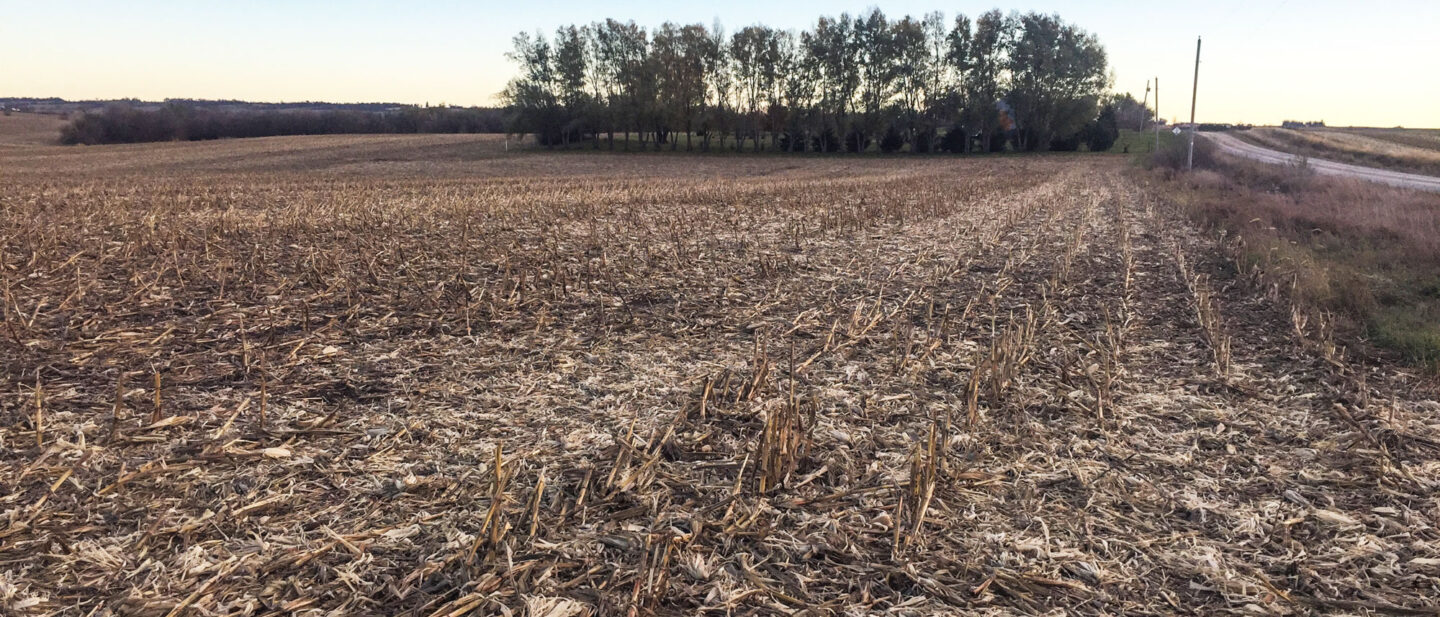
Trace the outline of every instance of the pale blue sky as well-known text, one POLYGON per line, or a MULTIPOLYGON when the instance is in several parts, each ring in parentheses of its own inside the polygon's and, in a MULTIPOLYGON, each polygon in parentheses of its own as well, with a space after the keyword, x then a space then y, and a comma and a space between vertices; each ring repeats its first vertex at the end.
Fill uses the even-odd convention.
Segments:
POLYGON ((1331 124, 1440 126, 1440 0, 1377 0, 1368 2, 1237 0, 1159 3, 1033 0, 1024 4, 998 5, 992 2, 847 2, 733 0, 721 3, 633 2, 379 2, 257 1, 240 2, 0 0, 0 96, 58 96, 66 98, 229 98, 272 101, 324 100, 491 104, 514 68, 502 57, 515 33, 616 17, 653 27, 667 20, 683 23, 722 21, 728 29, 758 22, 781 28, 804 29, 820 14, 857 13, 876 5, 892 17, 938 10, 974 16, 991 8, 1052 12, 1098 35, 1109 52, 1116 89, 1142 96, 1147 78, 1161 77, 1161 113, 1169 118, 1188 117, 1195 35, 1204 35, 1198 120, 1273 123, 1285 119, 1323 119, 1331 124))

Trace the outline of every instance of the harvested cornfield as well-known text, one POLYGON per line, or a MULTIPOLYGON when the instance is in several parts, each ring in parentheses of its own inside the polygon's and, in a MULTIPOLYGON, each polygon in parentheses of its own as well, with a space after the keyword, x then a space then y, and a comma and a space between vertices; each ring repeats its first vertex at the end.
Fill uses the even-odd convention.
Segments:
POLYGON ((1199 236, 1125 174, 1123 159, 1100 157, 878 159, 509 153, 492 137, 306 138, 7 152, 0 184, 4 314, 0 411, 0 600, 10 615, 371 615, 1118 614, 1434 614, 1440 594, 1440 410, 1430 383, 1387 364, 1359 363, 1258 273, 1237 272, 1220 257, 1225 239, 1199 236))

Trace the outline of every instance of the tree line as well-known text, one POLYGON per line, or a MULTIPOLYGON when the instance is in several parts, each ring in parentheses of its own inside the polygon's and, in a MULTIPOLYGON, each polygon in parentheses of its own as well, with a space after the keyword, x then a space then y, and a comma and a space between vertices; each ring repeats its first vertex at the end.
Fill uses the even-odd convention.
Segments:
POLYGON ((616 20, 561 27, 552 35, 520 33, 509 56, 520 68, 503 92, 512 132, 532 134, 546 146, 631 147, 661 149, 713 149, 835 152, 839 151, 986 152, 1010 148, 1027 151, 1110 147, 1118 133, 1117 110, 1130 111, 1140 103, 1106 99, 1108 80, 1106 52, 1096 37, 1052 14, 986 12, 973 20, 963 14, 949 19, 939 12, 893 19, 876 8, 862 15, 821 16, 811 28, 798 32, 751 24, 728 34, 721 25, 665 23, 652 30, 616 20))
POLYGON ((299 135, 385 133, 498 133, 504 131, 505 122, 502 110, 487 108, 433 107, 408 106, 385 111, 333 110, 227 110, 193 106, 182 102, 170 102, 157 109, 140 109, 124 104, 109 105, 102 112, 85 112, 77 114, 61 130, 61 142, 65 144, 99 144, 299 135))

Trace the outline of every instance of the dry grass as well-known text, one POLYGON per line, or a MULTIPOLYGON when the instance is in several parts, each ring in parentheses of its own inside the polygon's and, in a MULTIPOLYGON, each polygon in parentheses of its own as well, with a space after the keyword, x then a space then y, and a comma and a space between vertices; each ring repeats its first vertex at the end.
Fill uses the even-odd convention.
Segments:
POLYGON ((1205 225, 1232 236, 1229 251, 1238 258, 1241 268, 1252 269, 1286 288, 1287 294, 1307 312, 1320 311, 1328 314, 1314 319, 1348 330, 1351 336, 1401 354, 1412 363, 1434 369, 1440 366, 1440 234, 1440 195, 1397 189, 1366 182, 1313 176, 1300 170, 1225 159, 1215 170, 1180 179, 1164 189, 1205 225))
POLYGON ((30 148, 41 145, 54 145, 58 143, 60 131, 65 122, 64 117, 58 115, 23 113, 13 113, 8 115, 0 115, 0 154, 11 148, 30 148))
POLYGON ((1332 130, 1352 133, 1416 148, 1431 150, 1440 150, 1440 129, 1369 128, 1330 129, 1332 130))
POLYGON ((1214 242, 1187 229, 1120 172, 1121 160, 1068 157, 974 159, 757 158, 504 154, 492 138, 348 137, 59 150, 6 155, 0 195, 4 313, 0 410, 0 600, 10 613, 83 615, 588 614, 1140 614, 1432 610, 1440 579, 1438 405, 1421 383, 1388 366, 1361 369, 1312 353, 1290 333, 1292 315, 1244 288, 1196 278, 1218 264, 1214 242), (1229 340, 1223 369, 1214 347, 1229 340))
POLYGON ((1310 129, 1298 130, 1275 128, 1258 128, 1235 134, 1259 145, 1286 152, 1292 152, 1311 157, 1369 166, 1440 176, 1440 140, 1432 131, 1399 129, 1310 129))

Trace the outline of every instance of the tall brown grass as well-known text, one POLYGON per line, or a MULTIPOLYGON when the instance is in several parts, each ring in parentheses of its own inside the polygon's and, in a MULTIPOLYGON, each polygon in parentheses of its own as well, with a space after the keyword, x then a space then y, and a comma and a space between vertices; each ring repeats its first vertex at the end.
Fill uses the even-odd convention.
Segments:
POLYGON ((1298 305, 1336 316, 1352 335, 1434 369, 1440 361, 1440 195, 1392 188, 1362 181, 1315 176, 1303 167, 1268 165, 1222 158, 1203 170, 1187 175, 1172 175, 1164 178, 1177 202, 1198 222, 1236 238, 1233 255, 1242 269, 1254 271, 1287 288, 1298 305))

